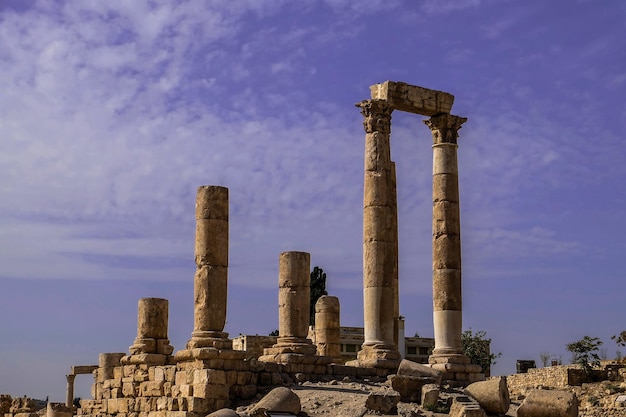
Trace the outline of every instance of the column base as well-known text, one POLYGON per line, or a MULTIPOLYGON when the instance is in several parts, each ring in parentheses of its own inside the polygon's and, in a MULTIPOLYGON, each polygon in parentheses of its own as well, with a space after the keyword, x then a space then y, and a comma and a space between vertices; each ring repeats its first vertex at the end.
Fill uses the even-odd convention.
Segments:
POLYGON ((276 344, 269 348, 263 349, 263 355, 258 358, 259 361, 286 364, 290 363, 297 364, 329 364, 333 361, 331 357, 321 356, 316 355, 317 350, 315 345, 313 345, 310 339, 293 337, 279 337, 276 344))
POLYGON ((192 338, 187 343, 186 347, 188 350, 200 348, 206 348, 208 347, 218 349, 232 349, 232 340, 228 338, 228 333, 215 331, 199 331, 197 332, 192 332, 192 338))
POLYGON ((129 351, 131 355, 144 354, 152 354, 171 355, 174 349, 174 348, 170 343, 169 339, 143 338, 136 338, 133 345, 129 347, 129 351))
POLYGON ((374 368, 394 369, 398 367, 401 361, 401 356, 394 346, 379 344, 373 345, 363 345, 362 349, 358 352, 356 360, 346 362, 346 366, 374 368))
POLYGON ((470 359, 466 355, 457 353, 447 354, 438 353, 429 356, 429 363, 432 368, 442 372, 442 384, 447 384, 453 387, 463 387, 475 382, 485 380, 485 376, 480 365, 470 363, 470 359))

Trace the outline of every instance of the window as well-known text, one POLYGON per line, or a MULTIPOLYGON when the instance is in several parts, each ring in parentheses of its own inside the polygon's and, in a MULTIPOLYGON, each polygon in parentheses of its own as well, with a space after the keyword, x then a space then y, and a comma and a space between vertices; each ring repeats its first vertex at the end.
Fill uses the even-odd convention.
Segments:
POLYGON ((355 353, 357 352, 357 345, 353 344, 346 344, 345 346, 345 350, 346 352, 355 353))
POLYGON ((422 355, 429 355, 430 353, 430 348, 428 347, 419 347, 419 354, 422 355))
POLYGON ((408 346, 407 349, 407 355, 416 355, 417 351, 416 347, 414 346, 408 346))

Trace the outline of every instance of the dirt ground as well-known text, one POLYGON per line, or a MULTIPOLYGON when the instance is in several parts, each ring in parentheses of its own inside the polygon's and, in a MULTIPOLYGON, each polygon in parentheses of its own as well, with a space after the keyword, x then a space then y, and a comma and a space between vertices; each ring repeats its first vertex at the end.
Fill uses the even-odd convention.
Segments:
MULTIPOLYGON (((383 414, 369 410, 365 406, 368 396, 373 392, 393 392, 388 381, 354 381, 347 379, 340 381, 322 382, 316 383, 306 382, 288 387, 299 396, 303 414, 312 417, 318 416, 339 417, 383 417, 388 416, 419 417, 449 417, 448 413, 426 410, 414 403, 399 403, 397 409, 391 412, 395 414, 383 414)), ((605 381, 597 384, 585 384, 581 387, 572 387, 568 388, 577 395, 579 402, 579 417, 626 417, 626 408, 614 408, 615 399, 626 392, 626 383, 605 381)), ((511 407, 505 416, 512 417, 517 417, 517 410, 524 397, 522 393, 511 394, 511 407)), ((249 411, 263 395, 259 394, 258 398, 248 402, 235 405, 237 413, 241 415, 247 415, 249 411)), ((446 402, 446 398, 463 394, 458 390, 442 390, 440 397, 442 404, 446 402)), ((445 411, 443 406, 439 411, 445 411)))

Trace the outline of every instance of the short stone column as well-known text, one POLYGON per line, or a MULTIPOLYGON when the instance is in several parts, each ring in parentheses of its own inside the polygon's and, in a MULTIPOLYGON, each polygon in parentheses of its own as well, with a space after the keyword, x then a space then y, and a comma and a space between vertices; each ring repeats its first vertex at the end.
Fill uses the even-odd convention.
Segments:
POLYGON ((126 355, 123 353, 100 353, 99 357, 97 375, 97 381, 102 382, 105 380, 114 378, 114 368, 121 365, 120 364, 121 359, 126 355))
POLYGON ((315 307, 315 339, 317 347, 317 354, 321 356, 327 356, 331 357, 335 360, 339 360, 341 356, 340 327, 340 303, 337 297, 327 295, 323 295, 317 301, 315 307))
POLYGON ((138 303, 137 336, 133 344, 129 349, 130 355, 119 360, 123 364, 146 363, 157 364, 164 364, 167 360, 167 356, 172 355, 173 349, 168 338, 168 300, 159 298, 141 298, 138 303))
POLYGON ((77 376, 73 374, 69 374, 67 375, 66 376, 67 383, 66 394, 66 406, 70 408, 71 409, 73 409, 74 390, 74 386, 75 376, 77 376))
POLYGON ((281 252, 279 260, 279 335, 276 344, 269 348, 264 349, 264 354, 259 357, 259 361, 289 364, 316 364, 320 365, 332 362, 332 358, 316 356, 316 348, 308 338, 307 340, 310 309, 310 255, 305 252, 294 252, 281 252))
POLYGON ((196 227, 195 252, 196 272, 194 278, 194 329, 192 333, 192 337, 187 344, 188 349, 211 347, 222 349, 232 349, 232 340, 228 339, 228 333, 223 332, 226 321, 227 297, 228 251, 229 243, 229 208, 228 189, 220 186, 202 186, 198 188, 196 202, 196 227))
POLYGON ((464 353, 461 345, 462 325, 461 245, 457 151, 458 129, 468 119, 448 114, 444 114, 432 117, 424 122, 430 128, 433 138, 433 234, 432 238, 433 252, 433 307, 435 346, 429 362, 433 367, 445 372, 443 380, 455 380, 466 384, 476 380, 467 375, 480 372, 480 366, 469 364, 470 360, 464 353))
POLYGON ((395 294, 397 263, 397 234, 394 230, 396 203, 393 189, 395 181, 393 177, 394 171, 390 153, 391 114, 394 109, 386 100, 365 100, 358 104, 364 117, 363 125, 366 133, 365 143, 363 262, 364 320, 364 342, 357 356, 357 361, 351 361, 349 365, 393 368, 398 365, 400 358, 394 338, 395 325, 394 320, 396 299, 395 294))

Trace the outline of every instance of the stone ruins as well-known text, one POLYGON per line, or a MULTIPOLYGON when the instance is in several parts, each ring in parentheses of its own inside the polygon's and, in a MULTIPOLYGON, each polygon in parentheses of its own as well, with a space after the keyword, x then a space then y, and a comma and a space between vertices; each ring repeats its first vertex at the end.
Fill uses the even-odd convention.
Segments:
POLYGON ((310 254, 302 252, 284 252, 279 256, 279 335, 277 341, 257 359, 235 349, 224 328, 226 322, 229 232, 229 199, 227 187, 203 186, 198 188, 195 211, 196 219, 193 332, 185 348, 175 353, 168 339, 168 300, 152 298, 140 299, 138 305, 137 336, 128 353, 101 353, 97 366, 75 367, 68 376, 67 405, 72 406, 74 375, 92 371, 95 380, 91 400, 82 400, 79 413, 87 416, 198 417, 228 406, 234 400, 254 397, 261 388, 295 381, 340 379, 345 376, 357 378, 382 377, 397 373, 401 358, 398 348, 399 304, 398 269, 398 231, 395 163, 390 158, 391 113, 397 110, 428 116, 425 122, 433 137, 433 284, 435 348, 429 360, 429 368, 440 380, 459 387, 484 379, 480 366, 471 364, 461 349, 462 311, 460 232, 457 154, 458 131, 467 119, 450 114, 454 98, 450 94, 397 82, 388 81, 371 87, 371 98, 357 104, 364 118, 365 142, 363 253, 364 341, 356 360, 343 364, 339 361, 340 306, 337 297, 323 296, 316 304, 315 346, 307 337, 310 293, 310 254))

